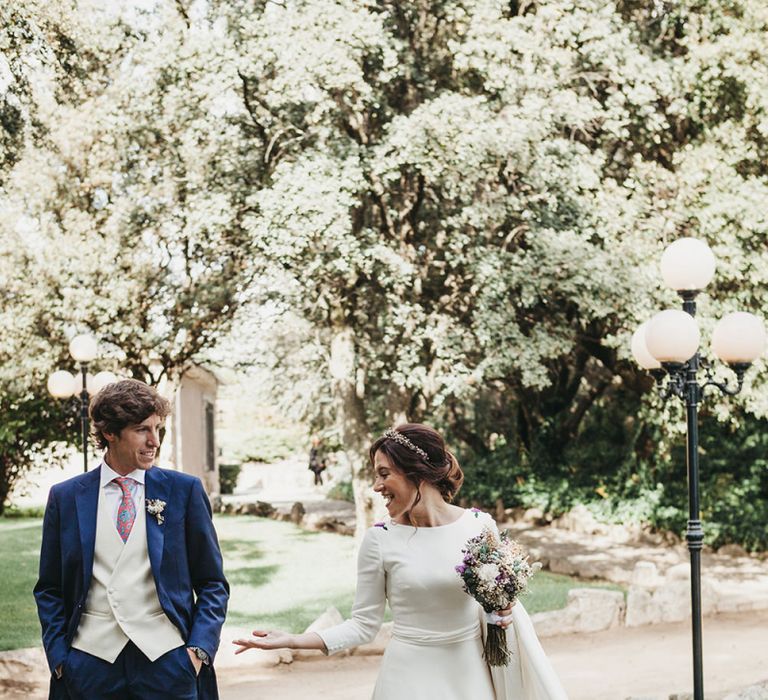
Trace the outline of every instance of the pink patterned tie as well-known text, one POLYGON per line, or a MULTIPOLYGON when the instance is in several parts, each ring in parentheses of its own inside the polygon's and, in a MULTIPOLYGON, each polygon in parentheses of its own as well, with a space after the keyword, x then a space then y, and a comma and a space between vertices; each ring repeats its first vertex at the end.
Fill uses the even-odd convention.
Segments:
POLYGON ((119 477, 114 480, 122 490, 122 497, 117 515, 117 530, 125 544, 129 536, 136 518, 136 509, 128 486, 128 482, 133 480, 126 477, 119 477))

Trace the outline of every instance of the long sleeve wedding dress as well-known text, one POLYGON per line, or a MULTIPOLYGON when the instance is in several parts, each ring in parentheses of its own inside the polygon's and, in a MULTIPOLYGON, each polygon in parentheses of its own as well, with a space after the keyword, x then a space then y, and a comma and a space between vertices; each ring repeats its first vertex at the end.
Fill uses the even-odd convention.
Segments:
POLYGON ((540 645, 521 603, 513 608, 513 624, 508 629, 508 643, 514 654, 509 666, 490 670, 482 655, 482 610, 478 603, 463 591, 461 581, 454 568, 462 559, 461 551, 468 539, 480 533, 484 526, 497 528, 490 515, 467 509, 456 521, 442 526, 417 528, 388 521, 368 529, 359 551, 357 590, 351 619, 319 633, 330 654, 371 641, 381 626, 386 602, 390 604, 394 622, 392 638, 386 649, 372 700, 564 700, 566 696, 540 645))

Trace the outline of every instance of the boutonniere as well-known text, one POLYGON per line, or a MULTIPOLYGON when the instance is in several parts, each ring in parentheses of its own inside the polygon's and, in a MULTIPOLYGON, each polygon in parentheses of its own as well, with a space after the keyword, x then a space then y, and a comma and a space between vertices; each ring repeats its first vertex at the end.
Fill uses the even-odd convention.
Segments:
POLYGON ((155 516, 159 525, 162 525, 164 521, 164 517, 162 514, 166 505, 166 502, 159 499, 146 499, 146 509, 149 514, 155 516))

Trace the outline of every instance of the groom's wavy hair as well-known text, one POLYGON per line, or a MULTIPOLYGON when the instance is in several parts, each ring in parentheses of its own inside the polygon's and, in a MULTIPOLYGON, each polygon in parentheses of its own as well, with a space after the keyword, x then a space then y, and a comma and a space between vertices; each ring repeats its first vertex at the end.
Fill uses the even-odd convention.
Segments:
POLYGON ((171 413, 171 404, 152 387, 141 381, 133 379, 124 379, 108 385, 101 389, 91 400, 89 410, 91 422, 91 434, 98 447, 105 448, 109 445, 103 433, 119 435, 126 426, 139 424, 154 414, 163 418, 171 413))
POLYGON ((445 501, 450 503, 459 491, 464 479, 463 472, 456 458, 446 447, 443 437, 435 430, 426 424, 408 423, 396 427, 393 431, 407 439, 399 441, 385 434, 379 438, 371 445, 369 455, 373 465, 376 452, 380 450, 403 475, 417 487, 417 493, 412 508, 421 500, 420 486, 424 481, 437 488, 445 501))

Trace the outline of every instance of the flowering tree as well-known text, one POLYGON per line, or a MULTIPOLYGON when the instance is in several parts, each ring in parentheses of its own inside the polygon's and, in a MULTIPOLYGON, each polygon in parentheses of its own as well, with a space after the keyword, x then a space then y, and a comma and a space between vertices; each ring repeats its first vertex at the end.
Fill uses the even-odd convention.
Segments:
MULTIPOLYGON (((5 225, 20 280, 35 280, 14 308, 42 309, 18 315, 33 338, 57 339, 63 320, 73 326, 89 325, 109 340, 119 361, 142 373, 151 347, 172 372, 224 335, 247 301, 300 321, 274 335, 275 384, 290 391, 296 377, 312 371, 322 419, 334 419, 355 469, 362 524, 367 444, 378 429, 405 419, 435 421, 480 459, 502 442, 527 455, 544 445, 553 466, 570 460, 564 449, 609 424, 633 426, 615 440, 650 453, 661 444, 642 430, 676 411, 642 399, 650 383, 627 358, 628 335, 652 308, 677 304, 673 293, 657 289, 656 261, 668 241, 693 234, 710 242, 722 264, 702 317, 741 307, 765 315, 765 220, 768 66, 762 44, 768 13, 760 0, 736 0, 723 4, 574 0, 541 3, 488 0, 334 0, 249 3, 227 0, 190 4, 168 0, 139 15, 95 16, 94 42, 106 80, 84 81, 79 100, 52 114, 30 100, 28 114, 44 115, 45 143, 25 142, 6 163, 5 225)), ((746 402, 755 415, 768 415, 762 364, 746 402)))
MULTIPOLYGON (((41 400, 47 373, 62 360, 70 334, 88 329, 100 339, 107 353, 106 364, 151 382, 159 380, 149 372, 150 361, 159 361, 172 380, 228 330, 233 313, 247 296, 253 273, 250 241, 242 231, 243 194, 229 149, 237 146, 237 129, 219 116, 227 110, 216 90, 216 76, 208 72, 217 60, 214 32, 191 33, 186 18, 169 3, 150 16, 123 14, 109 8, 95 10, 90 22, 64 13, 62 21, 71 20, 81 34, 93 28, 96 39, 88 45, 103 48, 89 59, 110 79, 99 82, 90 71, 83 77, 88 53, 77 48, 73 80, 79 80, 78 101, 43 91, 46 78, 56 79, 59 64, 43 65, 28 75, 30 89, 6 93, 7 101, 29 102, 27 138, 14 141, 16 152, 7 160, 0 209, 0 292, 4 301, 0 315, 8 331, 0 342, 0 382, 8 401, 2 402, 3 423, 28 426, 31 439, 21 442, 11 434, 3 442, 0 505, 14 475, 28 464, 27 456, 57 434, 66 437, 61 420, 40 432, 55 411, 41 400)), ((48 11, 34 5, 28 11, 29 26, 63 39, 58 27, 48 28, 48 11)), ((9 65, 24 64, 29 45, 20 43, 4 54, 9 65)), ((32 46, 46 57, 46 46, 32 46)))
POLYGON ((713 297, 713 310, 740 304, 756 312, 766 308, 759 289, 766 272, 765 221, 752 206, 765 192, 764 140, 766 61, 757 48, 767 15, 759 2, 735 2, 731 8, 582 0, 578 2, 511 3, 473 2, 359 3, 355 2, 267 3, 261 12, 230 27, 240 58, 233 89, 239 85, 246 116, 242 134, 257 155, 246 228, 283 278, 281 298, 319 331, 345 445, 356 454, 360 471, 371 431, 402 418, 439 420, 478 454, 489 451, 493 432, 526 449, 543 438, 552 446, 565 446, 577 436, 594 406, 615 399, 618 391, 640 393, 649 386, 627 359, 628 335, 650 304, 675 304, 672 294, 655 291, 655 263, 666 242, 691 233, 709 240, 724 263, 713 297), (757 254, 760 273, 745 277, 757 254), (726 195, 728 215, 716 204, 726 195))

